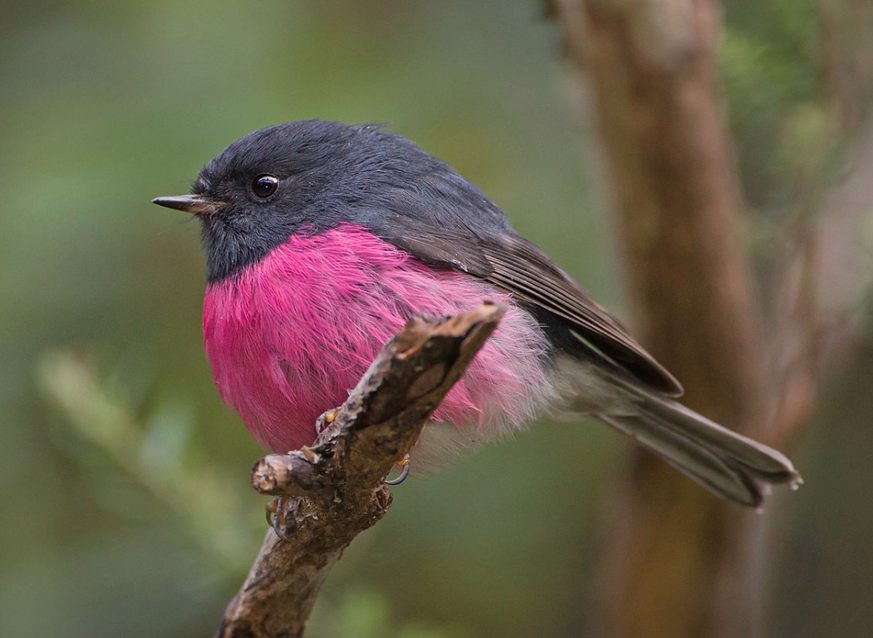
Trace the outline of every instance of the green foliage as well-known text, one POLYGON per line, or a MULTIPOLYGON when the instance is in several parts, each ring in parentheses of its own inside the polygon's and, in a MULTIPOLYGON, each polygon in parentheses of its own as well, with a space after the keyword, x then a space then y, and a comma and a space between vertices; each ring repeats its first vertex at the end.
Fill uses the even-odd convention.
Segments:
POLYGON ((750 204, 763 213, 779 216, 811 173, 817 178, 833 173, 837 166, 833 156, 837 139, 828 115, 819 77, 821 70, 819 9, 813 0, 777 0, 765 3, 741 0, 726 4, 726 28, 719 52, 723 83, 744 192, 750 204), (800 165, 810 161, 818 163, 814 167, 800 165))
POLYGON ((101 381, 85 360, 68 351, 50 351, 38 362, 37 381, 48 403, 57 409, 73 429, 69 430, 90 447, 80 447, 76 440, 66 447, 93 487, 95 499, 106 509, 118 515, 136 520, 148 506, 142 502, 143 489, 167 509, 169 514, 190 533, 191 540, 200 545, 211 565, 237 579, 245 574, 251 562, 250 548, 261 538, 264 528, 251 506, 246 504, 247 486, 232 476, 219 464, 208 458, 188 459, 194 421, 191 407, 177 397, 159 399, 151 409, 143 409, 142 402, 130 394, 130 387, 101 381))
POLYGON ((342 599, 335 608, 331 608, 329 603, 321 599, 307 627, 307 635, 313 638, 464 638, 471 635, 467 632, 460 632, 428 625, 419 621, 399 622, 395 620, 390 604, 384 594, 370 588, 354 587, 343 594, 342 599))

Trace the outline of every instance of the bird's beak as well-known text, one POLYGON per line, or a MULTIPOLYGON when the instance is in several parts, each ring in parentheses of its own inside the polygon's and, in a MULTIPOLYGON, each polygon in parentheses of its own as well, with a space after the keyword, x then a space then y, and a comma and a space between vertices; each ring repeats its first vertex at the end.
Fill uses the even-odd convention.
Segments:
POLYGON ((196 215, 208 215, 215 212, 225 205, 224 202, 197 195, 185 195, 179 196, 160 197, 153 199, 152 203, 169 208, 184 211, 196 215))

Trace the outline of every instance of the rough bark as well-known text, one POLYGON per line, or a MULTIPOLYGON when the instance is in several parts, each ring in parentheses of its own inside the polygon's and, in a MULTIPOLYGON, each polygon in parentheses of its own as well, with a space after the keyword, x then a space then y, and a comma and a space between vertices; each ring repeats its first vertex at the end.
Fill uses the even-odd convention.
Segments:
POLYGON ((256 638, 301 636, 319 590, 332 566, 358 534, 380 520, 391 505, 391 494, 382 479, 414 445, 435 408, 461 375, 502 317, 504 306, 486 303, 474 311, 449 318, 415 317, 387 344, 333 420, 319 435, 313 446, 285 455, 269 455, 256 464, 252 472, 252 484, 260 493, 285 496, 283 508, 283 542, 271 529, 241 590, 229 604, 216 637, 256 638))

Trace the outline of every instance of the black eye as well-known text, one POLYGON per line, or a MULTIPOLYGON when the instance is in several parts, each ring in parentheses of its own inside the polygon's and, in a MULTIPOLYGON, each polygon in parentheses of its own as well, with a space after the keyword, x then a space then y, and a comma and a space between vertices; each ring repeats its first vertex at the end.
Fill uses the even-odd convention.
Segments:
POLYGON ((252 183, 252 191, 257 197, 266 198, 274 194, 277 189, 279 181, 275 176, 265 174, 255 178, 252 183))

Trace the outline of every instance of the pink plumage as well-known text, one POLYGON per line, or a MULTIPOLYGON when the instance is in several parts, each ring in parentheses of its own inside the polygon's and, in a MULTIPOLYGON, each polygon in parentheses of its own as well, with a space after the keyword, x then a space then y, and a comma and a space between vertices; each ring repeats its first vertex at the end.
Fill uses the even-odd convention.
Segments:
POLYGON ((432 465, 445 452, 493 439, 530 419, 548 400, 551 390, 544 356, 547 344, 531 315, 493 288, 464 274, 430 269, 364 229, 348 224, 322 234, 296 235, 239 274, 208 286, 204 303, 204 339, 217 387, 224 401, 237 410, 251 433, 264 445, 280 453, 313 443, 315 421, 322 412, 342 404, 382 346, 415 313, 449 314, 471 309, 487 297, 508 302, 508 310, 497 331, 435 413, 431 436, 423 437, 424 453, 415 456, 432 465))

